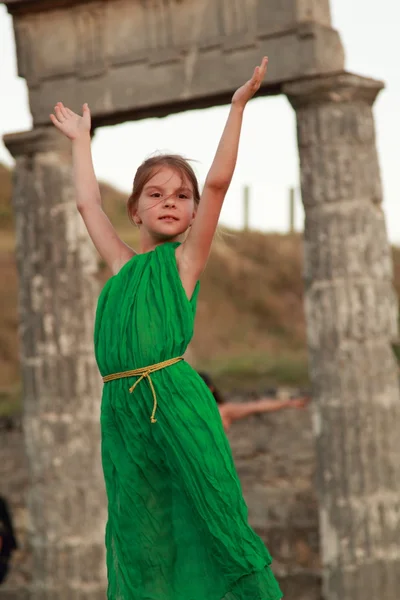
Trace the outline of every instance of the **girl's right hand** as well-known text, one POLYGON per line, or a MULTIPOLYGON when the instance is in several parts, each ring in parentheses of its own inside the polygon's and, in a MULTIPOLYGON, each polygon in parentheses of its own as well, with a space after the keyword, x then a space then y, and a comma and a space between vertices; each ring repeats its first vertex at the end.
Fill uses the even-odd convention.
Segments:
POLYGON ((83 135, 90 135, 91 123, 91 119, 90 110, 87 104, 83 104, 83 112, 82 116, 75 113, 65 106, 60 102, 58 102, 54 109, 55 114, 50 114, 50 118, 53 124, 67 137, 72 140, 75 140, 83 135))

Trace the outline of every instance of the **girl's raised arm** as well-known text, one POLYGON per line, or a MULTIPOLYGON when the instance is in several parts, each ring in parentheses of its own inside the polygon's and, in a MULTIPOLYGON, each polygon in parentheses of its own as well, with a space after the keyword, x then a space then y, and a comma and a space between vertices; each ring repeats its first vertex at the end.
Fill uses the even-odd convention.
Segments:
POLYGON ((99 186, 94 171, 91 150, 91 139, 90 135, 91 121, 90 111, 86 103, 83 107, 83 116, 78 115, 59 102, 55 107, 54 114, 49 115, 52 122, 66 137, 72 140, 73 174, 77 207, 84 221, 89 234, 98 252, 114 274, 118 272, 122 265, 130 259, 135 252, 121 240, 103 210, 99 186))
POLYGON ((268 59, 264 57, 260 66, 255 68, 252 78, 236 91, 232 99, 230 112, 213 162, 206 179, 196 217, 186 240, 177 251, 177 259, 181 277, 185 288, 194 287, 196 281, 205 267, 225 196, 228 190, 235 169, 244 108, 259 88, 266 74, 268 59))

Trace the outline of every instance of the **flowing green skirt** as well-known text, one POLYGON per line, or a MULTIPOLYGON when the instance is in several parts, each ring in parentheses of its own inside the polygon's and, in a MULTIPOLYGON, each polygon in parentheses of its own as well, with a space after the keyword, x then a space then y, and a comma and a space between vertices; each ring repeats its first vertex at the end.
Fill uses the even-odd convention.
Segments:
POLYGON ((131 396, 128 389, 136 379, 114 381, 105 385, 101 416, 103 465, 109 504, 109 517, 106 534, 109 600, 278 600, 282 595, 269 567, 271 559, 261 540, 248 525, 246 508, 228 444, 214 399, 195 372, 184 362, 152 375, 158 399, 157 423, 151 425, 152 397, 147 380, 141 381, 131 396))

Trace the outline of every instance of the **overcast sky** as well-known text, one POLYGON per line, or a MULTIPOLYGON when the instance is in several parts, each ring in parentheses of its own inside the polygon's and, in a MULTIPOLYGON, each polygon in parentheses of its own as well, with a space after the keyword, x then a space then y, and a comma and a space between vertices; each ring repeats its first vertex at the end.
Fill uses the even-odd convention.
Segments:
MULTIPOLYGON (((400 0, 335 0, 331 0, 333 26, 340 31, 346 54, 346 68, 350 71, 384 80, 387 87, 379 96, 374 109, 376 121, 377 139, 384 189, 384 205, 391 242, 400 243, 399 171, 400 146, 400 37, 398 30, 400 23, 400 0)), ((299 187, 298 160, 294 114, 285 97, 253 99, 246 110, 238 164, 230 192, 222 212, 222 223, 235 227, 242 225, 242 187, 249 183, 251 190, 251 224, 254 228, 284 232, 288 225, 288 191, 291 186, 299 187)), ((200 180, 204 178, 213 156, 227 113, 227 106, 197 111, 192 111, 161 119, 150 119, 102 129, 96 132, 93 148, 97 176, 128 193, 137 166, 148 155, 157 150, 168 150, 181 153, 197 160, 196 167, 200 180)), ((0 134, 30 129, 31 125, 25 81, 17 77, 12 21, 4 6, 0 6, 0 134)), ((0 140, 0 161, 10 165, 14 162, 0 140)), ((302 228, 303 210, 298 202, 296 222, 298 229, 302 228)))

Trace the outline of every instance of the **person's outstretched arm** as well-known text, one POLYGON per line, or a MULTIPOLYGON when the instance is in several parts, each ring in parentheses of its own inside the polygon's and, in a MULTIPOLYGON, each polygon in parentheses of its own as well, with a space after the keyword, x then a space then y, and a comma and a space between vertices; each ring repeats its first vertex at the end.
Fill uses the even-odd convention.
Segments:
POLYGON ((268 60, 265 56, 260 66, 255 68, 252 78, 236 91, 233 97, 229 114, 216 154, 206 179, 195 219, 186 240, 177 251, 178 266, 183 284, 187 291, 193 287, 206 265, 225 196, 229 188, 236 164, 243 114, 246 105, 260 87, 266 73, 268 60))
POLYGON ((306 398, 299 398, 280 400, 265 398, 259 400, 241 403, 227 403, 221 406, 221 408, 225 415, 231 422, 242 419, 255 414, 278 411, 287 408, 302 408, 306 406, 309 400, 306 398))
POLYGON ((122 266, 135 252, 120 239, 111 223, 103 210, 99 186, 95 174, 92 160, 90 131, 91 127, 91 117, 89 108, 86 103, 83 107, 83 113, 81 117, 59 102, 50 116, 52 123, 72 142, 73 176, 76 197, 77 207, 84 221, 89 234, 98 252, 115 275, 122 266))

